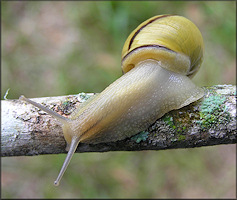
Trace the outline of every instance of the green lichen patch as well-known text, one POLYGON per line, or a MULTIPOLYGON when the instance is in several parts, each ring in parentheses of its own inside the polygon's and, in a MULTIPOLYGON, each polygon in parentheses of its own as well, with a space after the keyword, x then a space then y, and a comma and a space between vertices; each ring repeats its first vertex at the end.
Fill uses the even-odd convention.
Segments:
POLYGON ((167 113, 163 118, 163 119, 171 128, 175 129, 176 127, 174 124, 173 117, 168 115, 167 113))
POLYGON ((64 114, 68 115, 69 114, 73 111, 74 107, 74 103, 72 102, 68 99, 69 100, 64 101, 60 106, 59 110, 61 110, 64 114))
POLYGON ((181 135, 180 133, 177 138, 179 140, 177 141, 182 141, 186 139, 186 135, 181 135))
POLYGON ((140 143, 141 141, 145 141, 148 137, 148 135, 149 133, 145 131, 143 131, 139 133, 132 137, 131 136, 131 140, 135 141, 136 143, 140 143))
POLYGON ((186 121, 190 121, 190 119, 187 115, 186 117, 181 116, 185 113, 183 112, 174 111, 173 114, 174 117, 173 117, 168 114, 166 114, 163 118, 163 119, 168 126, 172 129, 174 130, 174 134, 172 138, 171 139, 172 142, 185 140, 186 139, 186 135, 185 130, 187 129, 186 125, 188 122, 186 121), (189 119, 186 119, 187 118, 189 119))
POLYGON ((62 106, 64 106, 65 107, 69 105, 70 103, 70 101, 68 100, 64 102, 63 101, 62 106))
POLYGON ((83 102, 89 99, 92 95, 91 93, 87 93, 81 92, 83 93, 79 93, 78 95, 81 101, 82 102, 83 102))
POLYGON ((226 101, 226 97, 219 95, 212 95, 207 98, 205 98, 201 106, 200 116, 200 120, 197 121, 198 124, 200 124, 202 129, 206 129, 209 128, 216 123, 222 123, 228 121, 230 118, 226 105, 223 103, 226 101))

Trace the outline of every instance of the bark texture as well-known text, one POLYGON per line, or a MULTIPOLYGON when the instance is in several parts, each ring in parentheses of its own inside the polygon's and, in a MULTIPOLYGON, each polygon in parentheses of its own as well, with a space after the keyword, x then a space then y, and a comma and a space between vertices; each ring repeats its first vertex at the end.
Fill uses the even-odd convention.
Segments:
MULTIPOLYGON (((128 151, 155 150, 179 148, 189 148, 225 144, 232 144, 236 143, 236 86, 228 85, 218 85, 210 87, 204 87, 205 95, 202 99, 178 110, 171 111, 159 119, 146 130, 130 138, 115 142, 107 143, 102 143, 94 145, 80 143, 76 152, 95 152, 118 151, 128 151)), ((10 156, 30 156, 44 154, 51 154, 66 153, 65 149, 66 145, 60 123, 55 119, 37 108, 27 103, 17 100, 1 100, 1 156, 5 157, 10 156)), ((77 95, 73 95, 54 97, 35 98, 33 100, 46 106, 62 115, 67 116, 81 103, 95 94, 89 93, 81 93, 77 95)))

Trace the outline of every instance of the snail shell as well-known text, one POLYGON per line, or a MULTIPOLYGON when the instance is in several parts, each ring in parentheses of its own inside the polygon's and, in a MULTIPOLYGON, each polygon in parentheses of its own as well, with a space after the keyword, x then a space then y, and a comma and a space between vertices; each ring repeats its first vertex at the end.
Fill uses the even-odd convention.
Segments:
POLYGON ((198 70, 203 60, 203 49, 204 47, 202 35, 196 25, 186 18, 181 16, 173 15, 158 15, 160 16, 155 16, 147 20, 141 24, 130 34, 125 43, 122 52, 122 68, 125 73, 132 69, 138 63, 143 60, 152 59, 160 61, 163 68, 192 77, 198 70))

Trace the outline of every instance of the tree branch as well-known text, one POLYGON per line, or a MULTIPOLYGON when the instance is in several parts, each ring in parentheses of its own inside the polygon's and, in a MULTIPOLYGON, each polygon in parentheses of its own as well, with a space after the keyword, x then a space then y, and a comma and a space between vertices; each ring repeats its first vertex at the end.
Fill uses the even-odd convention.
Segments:
MULTIPOLYGON (((204 87, 205 91, 205 95, 202 99, 187 106, 181 109, 172 111, 168 113, 149 127, 148 129, 130 138, 116 142, 96 144, 96 145, 80 143, 76 152, 92 152, 123 151, 155 150, 179 148, 189 148, 225 144, 231 144, 236 143, 236 86, 228 85, 217 85, 210 87, 204 87)), ((17 100, 1 100, 2 109, 1 116, 2 121, 1 128, 1 156, 29 156, 43 154, 51 154, 66 153, 65 149, 66 145, 63 135, 62 129, 58 121, 39 109, 27 103, 17 100)), ((48 107, 65 116, 69 115, 72 111, 81 102, 94 94, 81 93, 77 95, 54 97, 35 98, 34 101, 44 104, 48 107)))

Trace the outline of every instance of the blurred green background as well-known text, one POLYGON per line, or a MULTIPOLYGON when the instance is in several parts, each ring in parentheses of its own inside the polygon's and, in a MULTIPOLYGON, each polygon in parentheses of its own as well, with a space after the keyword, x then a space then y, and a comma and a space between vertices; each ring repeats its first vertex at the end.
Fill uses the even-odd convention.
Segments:
MULTIPOLYGON (((236 84, 236 1, 203 1, 199 2, 179 1, 127 1, 71 2, 49 2, 45 1, 33 2, 22 1, 10 2, 1 2, 2 25, 1 100, 9 87, 8 99, 17 99, 22 93, 28 97, 57 96, 82 92, 100 92, 107 86, 122 75, 120 64, 122 47, 130 32, 146 19, 159 14, 177 14, 185 16, 194 22, 199 28, 203 35, 205 46, 204 62, 199 72, 193 79, 195 83, 201 86, 208 86, 216 84, 236 84)), ((1 187, 1 198, 164 198, 234 198, 236 194, 236 145, 222 145, 203 148, 157 151, 92 153, 75 154, 59 187, 54 187, 53 182, 57 175, 66 155, 49 155, 30 157, 20 157, 2 158, 1 187)))

